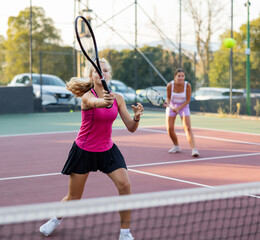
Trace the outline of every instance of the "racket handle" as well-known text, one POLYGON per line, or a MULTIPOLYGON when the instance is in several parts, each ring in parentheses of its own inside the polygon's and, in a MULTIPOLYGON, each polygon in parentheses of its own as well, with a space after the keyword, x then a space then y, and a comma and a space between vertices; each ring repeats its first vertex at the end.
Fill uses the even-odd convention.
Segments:
POLYGON ((103 86, 104 90, 106 90, 109 94, 110 92, 110 91, 108 87, 105 79, 103 79, 105 78, 101 79, 101 82, 103 86))

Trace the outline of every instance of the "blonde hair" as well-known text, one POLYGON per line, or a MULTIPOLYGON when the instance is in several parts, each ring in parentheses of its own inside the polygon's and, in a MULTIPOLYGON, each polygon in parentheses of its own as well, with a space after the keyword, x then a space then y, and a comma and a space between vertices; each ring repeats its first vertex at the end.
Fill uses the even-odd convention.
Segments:
POLYGON ((67 89, 73 93, 76 97, 81 97, 92 88, 94 87, 93 81, 86 81, 79 79, 75 77, 72 77, 69 82, 66 83, 66 85, 67 89))
MULTIPOLYGON (((66 83, 66 85, 67 89, 73 93, 76 97, 81 97, 87 92, 91 89, 94 88, 94 84, 91 77, 94 70, 94 66, 93 68, 92 64, 89 70, 89 80, 88 78, 82 79, 82 80, 75 77, 72 77, 69 82, 66 83)), ((111 79, 112 75, 112 69, 110 65, 106 59, 102 58, 98 61, 100 61, 100 63, 105 63, 109 71, 109 79, 111 79)))

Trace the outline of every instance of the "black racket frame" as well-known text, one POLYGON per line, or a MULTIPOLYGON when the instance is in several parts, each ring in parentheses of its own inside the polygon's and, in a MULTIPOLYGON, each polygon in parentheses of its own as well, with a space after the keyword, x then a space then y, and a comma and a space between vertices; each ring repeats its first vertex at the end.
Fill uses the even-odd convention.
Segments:
POLYGON ((84 55, 92 65, 95 69, 99 75, 100 79, 104 89, 109 93, 110 91, 108 87, 105 79, 102 73, 99 60, 98 51, 98 50, 94 33, 90 24, 85 17, 81 16, 78 16, 75 21, 75 27, 76 37, 82 51, 84 55), (95 59, 91 59, 88 55, 84 47, 81 42, 80 37, 80 35, 78 29, 78 21, 79 21, 81 20, 85 23, 88 28, 91 35, 93 41, 96 58, 95 59))

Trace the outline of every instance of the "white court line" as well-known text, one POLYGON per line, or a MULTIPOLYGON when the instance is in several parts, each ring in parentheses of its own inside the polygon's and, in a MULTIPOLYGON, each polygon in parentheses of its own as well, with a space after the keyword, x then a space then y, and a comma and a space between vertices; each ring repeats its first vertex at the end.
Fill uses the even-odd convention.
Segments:
MULTIPOLYGON (((0 138, 9 137, 29 136, 38 135, 58 134, 72 133, 76 133, 80 130, 73 130, 71 131, 66 131, 50 132, 46 132, 30 133, 18 134, 0 135, 0 138)), ((193 127, 193 129, 198 129, 211 131, 215 131, 233 133, 240 134, 253 135, 260 136, 260 134, 243 132, 233 131, 225 130, 221 130, 217 129, 209 128, 193 127)), ((158 127, 165 127, 165 125, 154 125, 156 126, 150 125, 152 126, 147 126, 139 127, 138 130, 151 131, 157 132, 156 131, 163 133, 167 133, 166 131, 149 129, 149 128, 158 127)), ((120 130, 127 129, 124 127, 115 127, 117 128, 113 128, 113 130, 120 130)), ((178 125, 176 126, 182 127, 182 125, 178 125)), ((182 134, 180 135, 184 135, 186 134, 182 134)))
POLYGON ((189 184, 198 186, 202 187, 213 188, 213 186, 197 183, 189 181, 179 179, 165 176, 151 173, 138 170, 131 169, 127 169, 130 171, 142 174, 156 177, 165 179, 175 181, 189 184))
MULTIPOLYGON (((260 136, 260 134, 256 133, 242 132, 237 131, 225 130, 210 128, 196 127, 192 127, 192 129, 206 130, 211 131, 227 132, 230 133, 243 134, 247 135, 260 136)), ((153 125, 149 126, 143 126, 138 128, 138 129, 143 128, 151 128, 162 127, 166 128, 166 126, 164 125, 153 125)), ((182 128, 182 125, 178 124, 175 125, 177 126, 181 128, 182 128)))
MULTIPOLYGON (((184 160, 167 162, 145 164, 133 165, 128 166, 129 170, 130 171, 139 173, 147 175, 153 176, 170 180, 182 182, 194 185, 199 186, 214 188, 214 186, 207 185, 188 181, 183 180, 164 176, 131 169, 129 168, 140 167, 151 166, 156 165, 173 164, 189 162, 202 161, 218 159, 229 158, 239 157, 250 156, 260 155, 260 153, 254 153, 250 154, 244 154, 238 155, 224 156, 207 158, 195 159, 184 160)), ((0 178, 0 181, 9 180, 23 179, 39 177, 53 176, 57 175, 61 175, 61 173, 51 173, 47 174, 40 174, 36 175, 20 176, 16 177, 0 178)), ((1 137, 12 137, 21 136, 40 135, 55 134, 74 133, 78 132, 78 130, 76 131, 54 132, 36 133, 26 134, 4 135, 0 136, 1 137)), ((242 141, 232 140, 219 138, 209 137, 202 136, 196 135, 196 137, 204 138, 208 139, 239 143, 255 145, 260 145, 260 144, 242 141)), ((150 128, 139 128, 139 130, 161 133, 167 133, 166 131, 149 129, 150 128)), ((224 130, 211 129, 203 128, 199 128, 197 129, 202 129, 218 131, 222 131, 224 130)), ((123 127, 121 128, 115 128, 112 130, 117 130, 126 129, 123 127)), ((243 134, 253 135, 257 135, 259 134, 244 133, 243 134)), ((227 132, 231 132, 233 131, 224 131, 227 132)), ((235 133, 241 133, 239 132, 233 132, 235 133)), ((257 197, 259 196, 256 196, 252 195, 252 196, 257 197)), ((184 134, 179 134, 182 135, 186 135, 184 134)))
MULTIPOLYGON (((203 184, 198 183, 184 180, 170 177, 165 176, 151 173, 138 170, 136 170, 128 168, 129 171, 135 172, 141 174, 147 175, 160 178, 169 180, 174 181, 185 183, 192 185, 194 185, 202 187, 212 188, 216 188, 216 186, 214 186, 203 184)), ((11 180, 22 179, 38 177, 44 177, 48 176, 61 175, 61 173, 51 173, 49 174, 29 175, 29 176, 12 177, 8 178, 1 178, 0 181, 5 180, 11 180)), ((260 196, 253 195, 247 194, 245 194, 245 195, 257 198, 260 198, 260 196)))
POLYGON ((14 177, 0 178, 0 181, 9 180, 25 179, 29 178, 42 177, 48 176, 61 175, 61 173, 51 173, 47 174, 40 174, 34 175, 20 176, 14 177))
MULTIPOLYGON (((204 136, 199 135, 195 135, 196 138, 202 138, 206 139, 222 141, 238 143, 246 144, 251 145, 255 145, 260 146, 260 143, 256 143, 244 141, 235 140, 229 139, 219 138, 204 136)), ((167 132, 167 131, 151 129, 140 128, 139 130, 145 131, 149 132, 162 133, 166 134, 167 132)), ((184 133, 178 133, 178 135, 181 135, 186 136, 186 134, 184 133)))
MULTIPOLYGON (((127 169, 130 171, 145 175, 147 175, 155 177, 169 180, 174 181, 185 183, 192 185, 203 187, 210 188, 215 188, 218 186, 214 186, 202 184, 194 182, 184 180, 170 177, 165 176, 142 171, 131 169, 127 169)), ((260 196, 248 194, 244 194, 244 195, 256 198, 260 198, 260 196)))
MULTIPOLYGON (((233 155, 227 156, 212 157, 206 158, 202 158, 183 160, 177 161, 173 161, 154 163, 149 163, 133 165, 128 165, 128 168, 132 168, 143 167, 159 165, 172 164, 176 164, 190 162, 194 162, 211 160, 220 159, 231 158, 244 157, 249 156, 253 156, 260 155, 260 153, 252 153, 250 154, 233 155)), ((60 175, 62 173, 50 173, 48 174, 40 174, 34 175, 20 176, 14 177, 0 178, 0 181, 9 180, 24 179, 28 178, 41 177, 52 176, 56 175, 60 175)), ((136 171, 138 171, 137 169, 136 171)))
POLYGON ((153 163, 140 164, 134 165, 130 165, 127 167, 142 167, 151 166, 160 165, 171 164, 175 164, 191 162, 195 162, 211 160, 221 159, 230 158, 235 158, 242 157, 253 156, 260 155, 260 152, 258 153, 242 154, 238 155, 234 155, 222 156, 216 157, 200 158, 184 160, 174 161, 161 162, 153 163))
MULTIPOLYGON (((14 137, 27 136, 42 135, 47 135, 60 134, 73 133, 77 133, 80 131, 78 130, 73 130, 71 131, 67 131, 51 132, 44 132, 34 133, 18 134, 2 135, 0 135, 0 138, 9 137, 14 137)), ((116 130, 126 129, 123 127, 121 128, 113 128, 113 131, 116 130)))

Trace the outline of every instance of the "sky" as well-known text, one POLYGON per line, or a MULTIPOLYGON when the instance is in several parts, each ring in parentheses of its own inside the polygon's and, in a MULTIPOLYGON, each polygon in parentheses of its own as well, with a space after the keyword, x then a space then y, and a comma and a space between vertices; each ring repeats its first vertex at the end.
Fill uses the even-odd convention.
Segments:
MULTIPOLYGON (((119 48, 131 48, 135 43, 135 9, 134 0, 81 0, 81 4, 77 2, 74 9, 74 0, 31 0, 33 6, 39 6, 44 8, 46 16, 53 19, 55 27, 60 30, 63 45, 73 46, 74 40, 74 27, 73 23, 75 18, 79 13, 87 4, 93 12, 91 16, 93 17, 92 23, 99 48, 104 48, 117 46, 119 48), (102 20, 110 19, 107 23, 109 26, 102 25, 102 20), (112 27, 116 32, 111 31, 112 27)), ((179 40, 179 4, 180 0, 137 0, 137 42, 138 46, 145 44, 157 44, 161 39, 160 35, 149 19, 150 18, 155 22, 161 33, 168 37, 171 41, 175 43, 175 47, 171 45, 173 48, 177 47, 179 40)), ((0 35, 6 36, 6 32, 8 28, 8 18, 11 16, 18 16, 19 12, 30 6, 30 0, 0 0, 0 20, 1 24, 0 31, 0 35)), ((214 33, 212 39, 212 46, 220 46, 219 35, 231 27, 231 0, 217 0, 226 4, 223 14, 218 23, 220 27, 214 33)), ((183 9, 181 13, 182 17, 182 23, 181 27, 182 37, 182 46, 188 48, 195 44, 193 23, 187 12, 183 9)), ((244 5, 247 0, 233 0, 233 21, 234 31, 238 31, 240 26, 247 22, 247 9, 244 5)), ((250 15, 250 20, 260 17, 260 0, 251 0, 250 15)), ((201 10, 204 10, 202 5, 201 10)))

